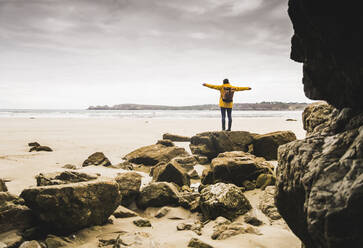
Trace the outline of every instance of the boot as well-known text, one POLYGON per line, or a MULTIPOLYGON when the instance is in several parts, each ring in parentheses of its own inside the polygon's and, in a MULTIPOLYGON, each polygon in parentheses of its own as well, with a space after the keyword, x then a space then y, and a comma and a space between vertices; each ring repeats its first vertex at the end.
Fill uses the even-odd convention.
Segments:
POLYGON ((225 120, 222 120, 222 131, 226 130, 225 129, 225 120))

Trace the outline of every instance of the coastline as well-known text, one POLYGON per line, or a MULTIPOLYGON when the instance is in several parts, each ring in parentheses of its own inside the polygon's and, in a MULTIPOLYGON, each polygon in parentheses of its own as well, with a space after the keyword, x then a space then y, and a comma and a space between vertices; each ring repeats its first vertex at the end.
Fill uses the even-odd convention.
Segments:
MULTIPOLYGON (((120 163, 124 155, 142 146, 153 144, 162 138, 162 134, 171 133, 188 136, 207 131, 220 130, 220 118, 182 119, 152 119, 148 118, 122 119, 96 118, 92 119, 60 118, 38 118, 34 119, 24 118, 0 118, 0 136, 3 140, 0 144, 0 174, 5 178, 11 180, 7 184, 10 192, 18 194, 26 187, 35 185, 34 176, 41 173, 59 170, 64 164, 72 164, 80 166, 89 155, 97 151, 104 152, 113 164, 120 163), (29 153, 28 143, 36 141, 51 148, 55 151, 50 153, 43 152, 29 153)), ((299 140, 305 136, 301 121, 287 121, 283 118, 260 118, 234 118, 232 130, 240 130, 258 133, 265 133, 282 130, 290 130, 294 132, 299 140)), ((182 142, 175 144, 189 150, 189 143, 182 142)))

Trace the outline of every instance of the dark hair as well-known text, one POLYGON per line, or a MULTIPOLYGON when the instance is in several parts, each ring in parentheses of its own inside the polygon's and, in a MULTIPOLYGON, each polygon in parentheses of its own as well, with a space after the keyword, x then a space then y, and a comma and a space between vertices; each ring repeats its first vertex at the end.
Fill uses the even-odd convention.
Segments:
POLYGON ((228 79, 224 79, 223 82, 223 84, 229 84, 229 80, 228 79))

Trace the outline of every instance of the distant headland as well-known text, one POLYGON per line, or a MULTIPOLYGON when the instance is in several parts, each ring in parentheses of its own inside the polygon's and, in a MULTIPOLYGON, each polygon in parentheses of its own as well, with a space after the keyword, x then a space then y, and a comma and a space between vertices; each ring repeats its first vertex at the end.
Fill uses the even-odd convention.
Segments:
MULTIPOLYGON (((119 105, 110 106, 106 105, 102 106, 92 106, 88 107, 88 110, 218 110, 220 107, 216 104, 194 105, 188 106, 177 106, 155 105, 129 104, 117 104, 119 105)), ((236 110, 271 110, 275 111, 292 110, 303 110, 309 103, 305 103, 287 102, 289 103, 281 102, 261 102, 259 103, 235 103, 233 109, 236 110)))

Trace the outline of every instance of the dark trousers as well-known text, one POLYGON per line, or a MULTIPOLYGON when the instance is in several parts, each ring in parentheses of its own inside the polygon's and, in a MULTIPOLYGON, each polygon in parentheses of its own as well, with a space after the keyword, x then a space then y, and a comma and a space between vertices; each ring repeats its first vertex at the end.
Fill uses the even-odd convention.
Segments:
POLYGON ((227 111, 228 121, 228 127, 227 131, 230 131, 231 130, 232 122, 232 108, 225 108, 221 107, 222 123, 222 130, 225 130, 225 123, 226 113, 227 111))

